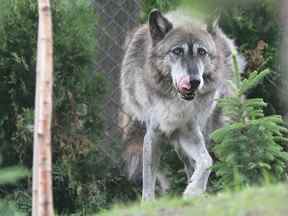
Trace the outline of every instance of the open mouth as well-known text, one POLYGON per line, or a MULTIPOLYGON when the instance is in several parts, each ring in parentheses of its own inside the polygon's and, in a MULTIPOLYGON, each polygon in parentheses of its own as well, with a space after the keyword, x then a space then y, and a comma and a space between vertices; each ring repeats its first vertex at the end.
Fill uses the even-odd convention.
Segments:
POLYGON ((180 94, 182 99, 187 100, 193 100, 195 97, 195 91, 190 91, 192 92, 183 93, 179 92, 179 94, 180 94))

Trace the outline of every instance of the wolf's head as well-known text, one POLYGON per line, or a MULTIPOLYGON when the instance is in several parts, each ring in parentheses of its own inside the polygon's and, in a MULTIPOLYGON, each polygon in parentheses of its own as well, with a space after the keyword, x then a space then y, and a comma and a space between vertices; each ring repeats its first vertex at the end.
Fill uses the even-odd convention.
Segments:
POLYGON ((216 37, 217 31, 221 32, 214 21, 207 25, 194 23, 188 19, 182 19, 174 15, 170 17, 163 16, 158 10, 153 10, 150 15, 149 20, 149 27, 152 43, 150 62, 155 72, 160 73, 162 80, 169 81, 173 92, 177 92, 181 97, 187 100, 192 100, 198 93, 205 92, 210 84, 220 78, 220 76, 217 72, 217 68, 219 68, 219 56, 230 55, 221 51, 217 50, 216 42, 217 44, 216 37))

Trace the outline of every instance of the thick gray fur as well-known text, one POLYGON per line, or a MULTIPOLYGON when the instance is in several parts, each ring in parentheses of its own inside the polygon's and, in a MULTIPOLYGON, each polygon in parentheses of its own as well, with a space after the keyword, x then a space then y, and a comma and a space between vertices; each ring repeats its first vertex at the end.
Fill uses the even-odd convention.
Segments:
MULTIPOLYGON (((160 146, 167 142, 172 143, 184 163, 188 179, 188 184, 183 195, 189 198, 205 192, 212 162, 206 147, 209 133, 223 125, 225 118, 220 110, 216 106, 218 98, 233 94, 227 83, 232 77, 232 51, 235 47, 233 41, 227 37, 217 25, 198 21, 181 11, 173 11, 163 16, 159 11, 155 10, 150 13, 149 22, 139 27, 129 35, 126 41, 126 49, 121 72, 121 98, 124 115, 129 116, 130 122, 124 136, 126 140, 133 140, 127 146, 135 149, 129 153, 128 158, 131 176, 139 169, 135 163, 139 164, 139 160, 135 159, 135 155, 140 159, 143 153, 143 183, 142 200, 149 200, 154 199, 156 179, 160 157, 160 146), (199 86, 192 98, 187 98, 180 94, 177 88, 177 80, 184 75, 195 77, 201 81, 199 86), (176 56, 172 50, 178 46, 183 50, 182 57, 176 56), (208 54, 202 52, 201 57, 198 50, 203 47, 208 54), (142 133, 135 134, 138 129, 142 133), (135 148, 134 144, 140 148, 135 148), (134 139, 138 141, 133 143, 134 139)), ((239 61, 244 63, 243 59, 239 56, 239 61)))

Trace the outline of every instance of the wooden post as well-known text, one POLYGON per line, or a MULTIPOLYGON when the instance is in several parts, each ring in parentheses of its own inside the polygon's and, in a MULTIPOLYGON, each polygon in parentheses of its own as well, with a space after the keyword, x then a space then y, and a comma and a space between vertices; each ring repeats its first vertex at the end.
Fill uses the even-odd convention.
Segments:
POLYGON ((37 60, 36 75, 37 77, 35 101, 34 139, 33 160, 33 184, 32 189, 33 193, 32 208, 32 216, 54 216, 53 207, 52 174, 52 162, 51 139, 52 100, 53 82, 53 46, 52 19, 50 1, 48 0, 38 0, 38 8, 39 14, 38 31, 37 60))

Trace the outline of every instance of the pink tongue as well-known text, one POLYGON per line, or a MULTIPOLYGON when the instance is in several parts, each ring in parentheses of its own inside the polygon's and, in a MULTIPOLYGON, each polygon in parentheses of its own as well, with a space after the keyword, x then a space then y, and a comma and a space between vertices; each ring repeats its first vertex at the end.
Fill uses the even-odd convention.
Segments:
POLYGON ((186 92, 190 90, 191 89, 190 78, 189 76, 185 76, 183 77, 179 80, 178 87, 181 92, 186 92))

